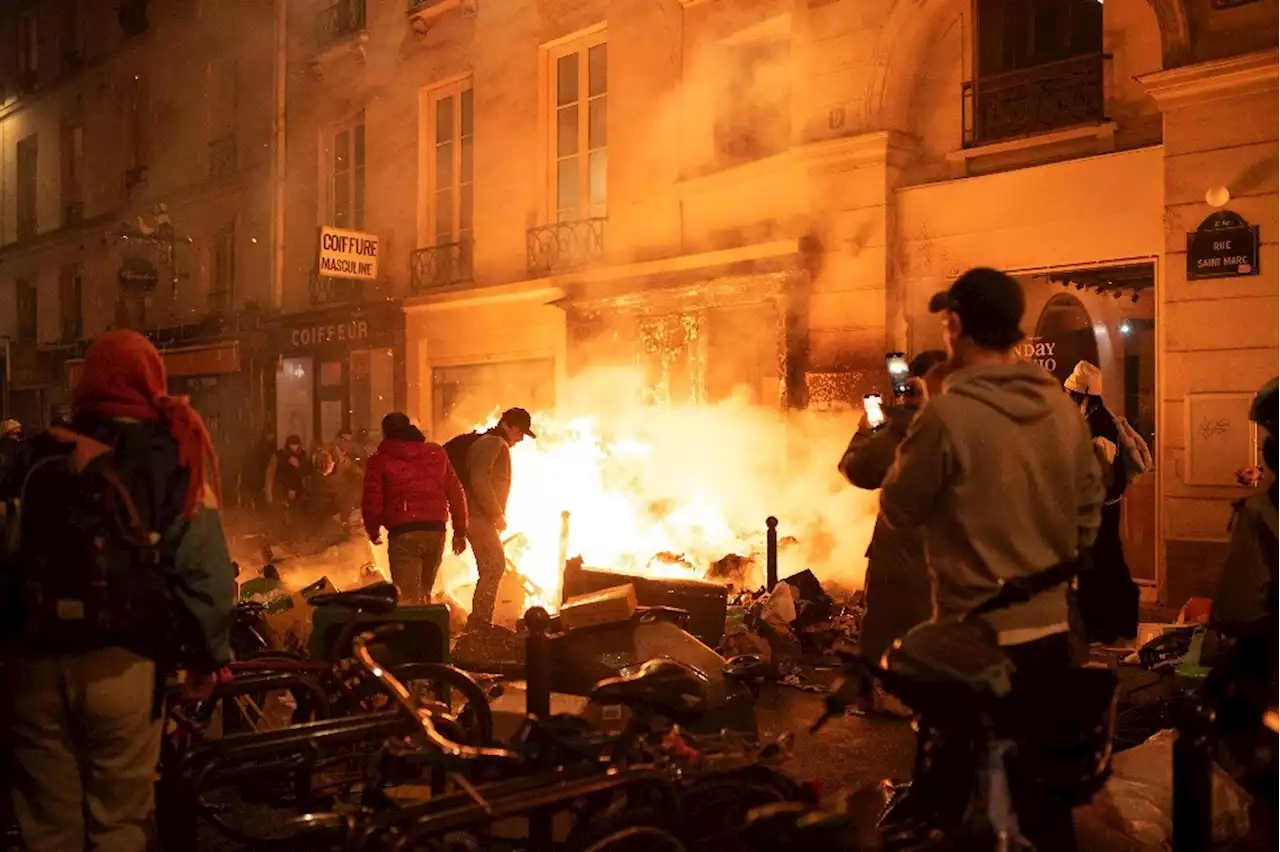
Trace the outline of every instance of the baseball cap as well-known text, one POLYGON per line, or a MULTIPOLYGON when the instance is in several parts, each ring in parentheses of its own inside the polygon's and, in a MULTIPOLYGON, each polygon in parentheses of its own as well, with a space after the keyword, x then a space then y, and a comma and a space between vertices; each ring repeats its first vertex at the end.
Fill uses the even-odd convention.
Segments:
POLYGON ((969 270, 956 279, 948 290, 936 293, 929 301, 930 313, 950 311, 958 315, 963 323, 963 333, 985 349, 1007 350, 1024 338, 1020 325, 1025 308, 1025 299, 1020 285, 1007 274, 991 268, 980 267, 969 270))
POLYGON ((501 422, 514 427, 530 438, 536 439, 536 435, 531 428, 531 417, 528 411, 522 408, 517 407, 504 411, 501 417, 501 422))

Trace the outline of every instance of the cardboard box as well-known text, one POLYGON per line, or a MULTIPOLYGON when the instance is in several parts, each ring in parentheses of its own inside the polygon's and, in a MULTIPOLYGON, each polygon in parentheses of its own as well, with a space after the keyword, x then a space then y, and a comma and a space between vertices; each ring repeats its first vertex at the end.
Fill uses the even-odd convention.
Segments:
POLYGON ((568 599, 562 606, 559 614, 562 627, 569 630, 616 622, 627 621, 632 618, 638 606, 636 591, 633 584, 628 583, 598 591, 576 596, 568 599))

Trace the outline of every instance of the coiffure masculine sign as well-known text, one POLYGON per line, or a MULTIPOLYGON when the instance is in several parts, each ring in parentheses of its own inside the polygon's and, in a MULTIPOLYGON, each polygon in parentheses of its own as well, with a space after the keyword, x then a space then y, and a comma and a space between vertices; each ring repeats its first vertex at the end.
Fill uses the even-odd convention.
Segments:
POLYGON ((317 269, 320 274, 325 276, 366 280, 376 279, 378 271, 379 238, 375 235, 323 226, 320 230, 317 269))

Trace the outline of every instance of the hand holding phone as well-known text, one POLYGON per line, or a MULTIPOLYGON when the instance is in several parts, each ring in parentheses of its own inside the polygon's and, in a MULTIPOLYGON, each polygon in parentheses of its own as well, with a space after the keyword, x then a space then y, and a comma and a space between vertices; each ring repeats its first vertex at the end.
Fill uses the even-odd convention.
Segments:
POLYGON ((885 421, 882 405, 882 397, 878 394, 869 394, 864 396, 863 405, 868 424, 872 429, 876 429, 883 425, 885 421))
POLYGON ((899 398, 911 395, 911 389, 908 383, 908 379, 910 368, 904 352, 898 352, 886 353, 886 365, 889 375, 894 396, 899 398))

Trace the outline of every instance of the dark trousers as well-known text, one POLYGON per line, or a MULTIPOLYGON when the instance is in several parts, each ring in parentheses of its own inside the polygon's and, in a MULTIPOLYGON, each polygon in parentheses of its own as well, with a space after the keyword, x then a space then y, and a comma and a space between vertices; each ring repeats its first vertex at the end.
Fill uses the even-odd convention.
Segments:
POLYGON ((1065 794, 1048 788, 1036 780, 1043 756, 1053 749, 1052 732, 1042 740, 1041 735, 1047 733, 1036 725, 1036 720, 1045 718, 1044 708, 1073 701, 1073 696, 1063 693, 1064 675, 1070 665, 1070 641, 1067 633, 1060 633, 1027 643, 1003 648, 1016 666, 1007 723, 1001 725, 1015 740, 1019 750, 1008 773, 1013 801, 1022 832, 1038 852, 1076 852, 1076 842, 1072 812, 1074 801, 1065 794))
MULTIPOLYGON (((1006 704, 1007 711, 996 722, 996 735, 1014 740, 1016 752, 1008 767, 1008 779, 1020 828, 1039 852, 1073 852, 1076 848, 1072 813, 1074 802, 1068 795, 1047 788, 1036 780, 1044 758, 1052 749, 1037 722, 1045 718, 1045 708, 1073 700, 1063 693, 1064 676, 1070 664, 1069 637, 1065 632, 1022 644, 1002 648, 1017 668, 1006 704)), ((959 825, 973 792, 980 728, 980 720, 964 712, 966 700, 958 695, 954 701, 938 700, 932 710, 921 709, 915 769, 911 792, 901 813, 937 826, 959 825)))

